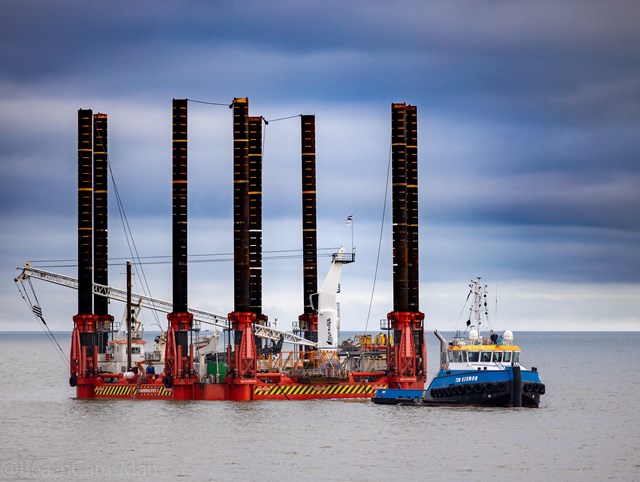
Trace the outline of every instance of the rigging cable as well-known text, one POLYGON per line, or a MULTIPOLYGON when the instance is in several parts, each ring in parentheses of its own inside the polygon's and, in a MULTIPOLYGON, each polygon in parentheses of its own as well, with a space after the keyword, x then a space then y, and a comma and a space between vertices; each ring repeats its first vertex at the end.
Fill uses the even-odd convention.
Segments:
MULTIPOLYGON (((78 260, 74 259, 51 259, 29 260, 29 262, 33 267, 38 263, 49 263, 74 262, 78 260)), ((221 253, 210 253, 190 254, 188 258, 211 256, 211 257, 220 256, 233 256, 233 252, 223 252, 221 253)), ((289 249, 285 250, 271 250, 263 251, 263 253, 301 253, 302 249, 289 249)), ((340 247, 327 247, 325 248, 318 248, 318 251, 329 251, 329 254, 319 254, 319 256, 332 256, 340 247)), ((139 256, 138 259, 171 259, 172 255, 154 255, 152 256, 139 256)), ((111 257, 110 260, 120 260, 125 261, 129 259, 124 257, 111 257)), ((66 265, 62 267, 76 267, 77 263, 72 265, 66 265)), ((110 263, 114 265, 122 263, 110 263)), ((297 258, 302 255, 296 255, 297 258)), ((39 267, 43 267, 40 264, 39 267)))
POLYGON ((203 104, 221 106, 227 106, 230 104, 226 103, 221 103, 204 101, 189 99, 184 99, 188 102, 198 103, 203 104))
MULTIPOLYGON (((470 289, 465 301, 465 302, 454 327, 454 333, 459 330, 458 329, 458 325, 460 321, 461 317, 463 313, 466 308, 467 304, 472 293, 472 290, 470 289)), ((467 330, 469 328, 470 324, 470 322, 467 326, 467 330)))
POLYGON ((290 119, 298 117, 302 117, 302 114, 296 114, 298 115, 293 115, 285 117, 268 120, 261 116, 262 119, 264 123, 264 127, 262 139, 262 148, 263 158, 264 156, 265 149, 266 143, 266 134, 267 130, 266 128, 270 122, 275 122, 290 119))
POLYGON ((365 335, 367 333, 373 302, 376 284, 379 265, 383 235, 386 211, 388 201, 389 183, 391 167, 392 148, 390 144, 388 159, 388 165, 385 186, 385 191, 380 230, 376 262, 373 281, 369 306, 366 321, 364 333, 365 335))
MULTIPOLYGON (((151 299, 151 291, 143 268, 140 262, 140 258, 124 208, 115 179, 112 168, 109 156, 107 154, 107 163, 111 179, 113 183, 118 209, 123 227, 125 237, 131 256, 137 261, 134 265, 136 273, 141 281, 141 286, 143 293, 151 299)), ((157 325, 162 329, 156 310, 152 310, 157 325)))
MULTIPOLYGON (((76 260, 66 259, 55 260, 54 258, 47 260, 30 260, 29 262, 32 267, 41 269, 48 268, 73 268, 78 266, 76 260)), ((224 258, 212 259, 189 259, 189 264, 202 263, 211 263, 228 262, 233 261, 233 253, 209 253, 205 254, 189 255, 189 258, 196 257, 208 257, 228 256, 224 258)), ((161 256, 138 256, 138 261, 133 263, 135 265, 153 265, 168 264, 172 263, 171 256, 167 255, 161 256), (157 261, 141 261, 144 260, 155 260, 157 261)), ((301 254, 277 254, 279 255, 265 256, 262 258, 267 261, 272 260, 299 259, 304 256, 301 254)), ((319 253, 317 257, 322 258, 334 257, 335 252, 340 248, 321 248, 321 250, 331 250, 327 253, 319 253)), ((299 252, 302 250, 281 250, 265 251, 265 253, 288 253, 299 252)), ((124 262, 110 262, 108 266, 125 266, 124 262)), ((130 259, 130 258, 115 257, 109 259, 122 261, 130 259)))
POLYGON ((293 115, 279 118, 273 119, 268 120, 263 118, 264 122, 268 125, 269 123, 274 122, 290 119, 298 117, 302 117, 302 114, 296 114, 298 115, 293 115))

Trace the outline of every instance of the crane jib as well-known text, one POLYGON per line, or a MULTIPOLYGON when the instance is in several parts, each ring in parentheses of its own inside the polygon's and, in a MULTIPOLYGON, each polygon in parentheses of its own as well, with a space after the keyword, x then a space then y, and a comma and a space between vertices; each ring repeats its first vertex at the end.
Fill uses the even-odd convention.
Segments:
MULTIPOLYGON (((72 277, 35 268, 26 263, 22 269, 22 273, 14 279, 16 283, 34 278, 78 290, 78 280, 72 277)), ((255 325, 255 334, 260 337, 277 341, 282 337, 285 343, 316 347, 316 343, 288 332, 261 325, 255 325)), ((221 329, 229 329, 229 320, 224 316, 200 310, 188 308, 188 311, 194 315, 194 321, 214 326, 221 329)), ((143 295, 132 293, 132 297, 142 307, 170 314, 173 310, 173 303, 143 295)), ((127 296, 126 290, 122 290, 115 288, 93 283, 93 294, 109 298, 117 301, 126 302, 127 296)))

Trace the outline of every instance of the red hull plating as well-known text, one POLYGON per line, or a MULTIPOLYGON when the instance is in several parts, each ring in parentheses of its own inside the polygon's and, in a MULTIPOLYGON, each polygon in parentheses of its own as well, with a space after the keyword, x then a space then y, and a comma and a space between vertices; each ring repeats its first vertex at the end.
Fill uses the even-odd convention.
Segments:
POLYGON ((150 400, 197 400, 220 401, 281 400, 347 399, 371 399, 377 390, 389 387, 389 380, 385 375, 377 377, 372 381, 345 381, 302 383, 283 377, 271 378, 267 381, 260 381, 256 384, 241 385, 224 383, 216 384, 188 383, 175 385, 168 389, 158 380, 147 383, 139 383, 120 380, 116 383, 101 383, 92 388, 88 385, 77 386, 77 399, 127 399, 150 400))

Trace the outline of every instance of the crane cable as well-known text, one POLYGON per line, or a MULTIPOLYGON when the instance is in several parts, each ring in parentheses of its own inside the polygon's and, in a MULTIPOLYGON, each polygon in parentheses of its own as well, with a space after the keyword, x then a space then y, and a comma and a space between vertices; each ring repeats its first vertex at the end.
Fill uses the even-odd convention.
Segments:
POLYGON ((32 301, 30 296, 24 285, 24 281, 16 278, 14 281, 19 292, 25 303, 29 306, 30 310, 39 321, 42 328, 54 348, 63 361, 69 368, 70 364, 66 355, 43 317, 43 313, 30 278, 28 280, 29 286, 33 295, 34 302, 32 301))

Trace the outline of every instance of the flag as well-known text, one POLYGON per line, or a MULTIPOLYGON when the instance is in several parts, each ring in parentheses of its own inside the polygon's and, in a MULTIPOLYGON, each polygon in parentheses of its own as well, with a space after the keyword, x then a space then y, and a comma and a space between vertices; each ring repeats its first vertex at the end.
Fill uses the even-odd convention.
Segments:
POLYGON ((353 219, 353 215, 348 215, 346 219, 345 224, 350 225, 352 224, 353 219))

